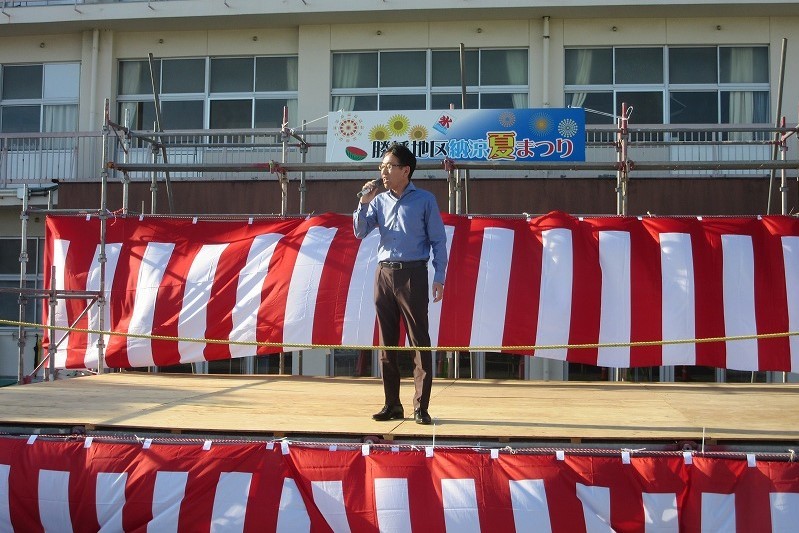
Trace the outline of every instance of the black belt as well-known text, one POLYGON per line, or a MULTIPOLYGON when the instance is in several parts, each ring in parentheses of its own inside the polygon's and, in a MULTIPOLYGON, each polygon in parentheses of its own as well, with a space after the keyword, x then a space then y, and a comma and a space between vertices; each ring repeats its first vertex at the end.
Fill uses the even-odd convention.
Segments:
POLYGON ((390 269, 394 270, 407 269, 418 268, 426 266, 427 261, 423 260, 418 260, 416 261, 380 261, 379 264, 381 267, 390 269))

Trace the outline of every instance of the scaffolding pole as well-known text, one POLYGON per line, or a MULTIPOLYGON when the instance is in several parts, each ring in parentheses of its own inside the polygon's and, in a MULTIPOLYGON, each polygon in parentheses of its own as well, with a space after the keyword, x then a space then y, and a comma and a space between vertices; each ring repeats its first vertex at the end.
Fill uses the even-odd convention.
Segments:
POLYGON ((25 322, 25 313, 27 300, 24 293, 27 274, 27 265, 29 258, 27 248, 27 243, 29 196, 29 189, 27 183, 23 188, 23 192, 21 220, 21 244, 19 260, 20 264, 20 275, 19 286, 20 290, 19 299, 19 312, 18 341, 18 370, 17 383, 22 385, 24 378, 24 351, 26 343, 26 333, 22 323, 25 322))
MULTIPOLYGON (((98 328, 99 332, 97 342, 98 364, 98 374, 104 373, 104 334, 104 320, 106 301, 105 295, 106 269, 107 258, 106 253, 107 214, 108 212, 107 205, 108 167, 103 163, 100 170, 101 177, 100 206, 99 220, 100 224, 100 246, 98 258, 99 270, 99 297, 97 302, 98 306, 98 328)), ((110 118, 110 102, 106 98, 104 109, 104 123, 102 131, 102 162, 107 161, 110 128, 109 124, 110 118)))
MULTIPOLYGON (((159 93, 157 88, 153 62, 154 60, 152 53, 148 53, 148 57, 150 70, 150 75, 153 92, 156 122, 155 127, 155 135, 158 139, 158 144, 153 147, 159 146, 165 163, 167 162, 167 155, 166 148, 162 142, 162 138, 159 134, 163 131, 163 124, 161 118, 161 114, 159 93)), ((170 213, 174 213, 174 206, 170 175, 167 169, 164 174, 167 193, 167 198, 170 213)))
MULTIPOLYGON (((783 92, 787 46, 787 39, 783 38, 781 44, 781 55, 779 75, 777 102, 777 108, 775 114, 775 128, 779 127, 781 123, 785 128, 785 120, 782 116, 782 106, 783 92)), ((772 169, 770 174, 766 215, 770 214, 772 191, 776 170, 772 169)), ((772 149, 772 159, 776 160, 778 155, 780 134, 777 131, 774 136, 775 142, 772 149)), ((782 214, 786 214, 784 208, 782 214)))
POLYGON ((627 215, 627 187, 629 176, 629 172, 631 163, 628 158, 628 154, 629 132, 628 128, 629 116, 629 111, 626 103, 622 103, 621 108, 621 115, 618 119, 617 148, 617 181, 616 185, 617 201, 617 215, 627 215))
MULTIPOLYGON (((625 216, 627 213, 627 186, 629 178, 630 162, 628 159, 628 150, 629 134, 628 125, 629 115, 628 108, 626 103, 621 103, 621 115, 617 120, 618 127, 616 148, 617 152, 617 161, 618 165, 616 173, 616 179, 617 215, 625 216)), ((614 367, 609 369, 609 381, 617 382, 622 381, 621 369, 614 367)))
MULTIPOLYGON (((115 163, 109 161, 109 168, 129 172, 144 172, 157 171, 165 168, 173 171, 188 172, 247 172, 282 171, 287 173, 296 172, 323 172, 327 171, 374 172, 374 166, 369 163, 291 163, 277 166, 275 162, 240 164, 197 164, 193 163, 181 164, 115 163)), ((762 160, 760 161, 708 161, 686 162, 653 161, 629 162, 629 169, 637 171, 708 171, 741 170, 763 171, 773 169, 799 169, 799 160, 762 160)), ((457 161, 457 169, 486 170, 501 170, 508 172, 527 170, 550 171, 598 171, 615 172, 619 170, 619 162, 589 162, 581 163, 559 162, 513 162, 501 163, 470 161, 457 161)), ((444 161, 417 164, 416 170, 443 170, 444 161)))

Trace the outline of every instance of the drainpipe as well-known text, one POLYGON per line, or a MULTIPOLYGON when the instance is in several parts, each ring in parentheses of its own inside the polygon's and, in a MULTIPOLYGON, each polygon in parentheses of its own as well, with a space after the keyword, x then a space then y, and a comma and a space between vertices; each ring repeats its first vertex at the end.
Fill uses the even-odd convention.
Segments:
POLYGON ((97 127, 96 99, 98 80, 99 48, 99 29, 94 29, 92 33, 91 67, 90 87, 89 106, 89 130, 97 127))
POLYGON ((550 107, 549 94, 549 78, 550 46, 550 17, 546 15, 543 19, 543 35, 542 52, 543 56, 542 61, 542 106, 546 108, 550 107))

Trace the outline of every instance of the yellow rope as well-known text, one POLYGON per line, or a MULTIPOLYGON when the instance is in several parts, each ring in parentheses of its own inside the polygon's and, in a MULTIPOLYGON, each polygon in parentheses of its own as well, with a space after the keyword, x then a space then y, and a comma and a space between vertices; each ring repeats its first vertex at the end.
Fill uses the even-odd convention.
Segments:
MULTIPOLYGON (((413 347, 413 349, 423 351, 484 351, 488 352, 511 351, 522 351, 568 349, 588 349, 622 347, 639 347, 686 344, 697 344, 732 341, 789 337, 799 335, 799 332, 780 332, 774 333, 673 340, 644 341, 608 343, 562 344, 517 346, 459 346, 413 347)), ((309 344, 288 342, 278 343, 274 342, 242 341, 155 335, 117 332, 59 326, 50 327, 35 323, 22 322, 0 319, 0 325, 23 327, 110 336, 169 341, 193 342, 209 344, 222 344, 261 347, 275 347, 280 348, 285 346, 302 349, 315 349, 392 350, 398 351, 411 349, 411 347, 401 346, 322 344, 309 344)))

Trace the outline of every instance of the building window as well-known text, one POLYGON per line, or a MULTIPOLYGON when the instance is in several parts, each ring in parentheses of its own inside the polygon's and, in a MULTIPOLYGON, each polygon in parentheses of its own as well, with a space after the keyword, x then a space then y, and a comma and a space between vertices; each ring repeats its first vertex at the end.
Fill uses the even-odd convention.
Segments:
POLYGON ((54 63, 50 64, 16 65, 0 65, 0 133, 72 132, 78 130, 78 107, 80 87, 80 63, 54 63))
POLYGON ((161 105, 162 130, 277 128, 281 126, 284 107, 288 107, 290 116, 297 116, 297 56, 266 56, 260 57, 166 59, 153 61, 153 74, 151 78, 149 60, 124 60, 119 62, 118 85, 118 110, 120 123, 139 130, 152 130, 155 122, 155 110, 153 102, 153 78, 158 91, 161 105))
POLYGON ((768 122, 769 107, 768 46, 697 46, 696 47, 578 48, 565 50, 565 103, 569 106, 587 108, 586 121, 590 124, 613 123, 613 116, 619 114, 622 102, 632 106, 634 122, 638 124, 760 124, 768 122))
MULTIPOLYGON (((456 50, 428 50, 424 51, 387 51, 334 53, 332 57, 332 89, 331 109, 335 111, 406 110, 446 109, 452 106, 462 108, 460 52, 456 50)), ((464 59, 464 80, 466 84, 466 108, 524 108, 528 106, 529 83, 528 68, 528 51, 524 49, 483 49, 466 51, 464 59)))
MULTIPOLYGON (((17 238, 0 238, 0 287, 9 288, 20 288, 20 250, 21 240, 17 238)), ((28 260, 26 267, 25 287, 29 289, 41 288, 43 284, 42 268, 44 239, 28 238, 27 243, 28 260)), ((12 292, 0 292, 0 316, 18 318, 19 310, 19 294, 12 292)), ((42 301, 34 298, 28 298, 26 302, 24 321, 31 323, 40 323, 42 301)))

